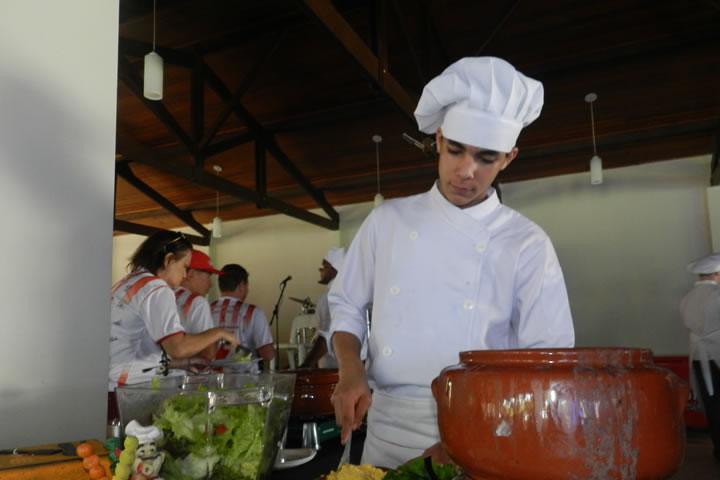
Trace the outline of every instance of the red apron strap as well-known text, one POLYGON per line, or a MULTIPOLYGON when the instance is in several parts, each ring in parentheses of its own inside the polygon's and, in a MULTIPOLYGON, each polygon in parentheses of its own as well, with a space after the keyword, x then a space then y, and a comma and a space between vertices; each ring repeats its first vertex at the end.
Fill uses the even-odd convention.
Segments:
POLYGON ((159 277, 149 276, 140 279, 129 288, 125 295, 123 299, 125 303, 129 303, 136 294, 146 285, 151 282, 155 280, 159 280, 159 277))
POLYGON ((220 313, 219 315, 218 326, 225 326, 226 321, 225 320, 227 309, 229 305, 230 300, 229 299, 225 299, 222 304, 220 313))
POLYGON ((192 293, 190 293, 190 294, 183 305, 182 310, 183 317, 187 317, 189 313, 190 309, 195 298, 197 298, 199 295, 192 293))
POLYGON ((243 304, 243 302, 239 301, 237 301, 233 309, 232 320, 232 327, 238 327, 239 325, 239 314, 243 304))
POLYGON ((251 319, 256 307, 255 305, 248 305, 248 307, 245 313, 243 320, 246 326, 250 325, 251 319))
POLYGON ((118 289, 124 285, 131 279, 143 273, 143 271, 135 271, 137 272, 132 272, 128 274, 121 279, 112 286, 111 291, 111 297, 115 294, 118 289))

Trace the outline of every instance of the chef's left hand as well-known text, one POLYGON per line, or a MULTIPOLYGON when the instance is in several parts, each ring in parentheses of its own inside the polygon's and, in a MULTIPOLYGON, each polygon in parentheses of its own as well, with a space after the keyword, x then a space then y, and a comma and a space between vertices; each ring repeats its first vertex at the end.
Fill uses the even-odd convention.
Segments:
POLYGON ((424 451, 421 457, 431 457, 434 462, 440 464, 454 464, 454 463, 445 450, 440 441, 424 451))

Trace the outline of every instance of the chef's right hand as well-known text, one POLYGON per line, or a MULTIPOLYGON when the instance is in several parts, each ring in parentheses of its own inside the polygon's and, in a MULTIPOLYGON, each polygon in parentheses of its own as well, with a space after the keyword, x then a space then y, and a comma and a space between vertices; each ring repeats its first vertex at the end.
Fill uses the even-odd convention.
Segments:
POLYGON ((362 363, 358 361, 357 365, 347 366, 339 370, 339 381, 335 388, 331 400, 335 409, 336 424, 341 427, 341 443, 345 444, 353 431, 359 427, 371 403, 371 392, 367 380, 365 369, 362 363))

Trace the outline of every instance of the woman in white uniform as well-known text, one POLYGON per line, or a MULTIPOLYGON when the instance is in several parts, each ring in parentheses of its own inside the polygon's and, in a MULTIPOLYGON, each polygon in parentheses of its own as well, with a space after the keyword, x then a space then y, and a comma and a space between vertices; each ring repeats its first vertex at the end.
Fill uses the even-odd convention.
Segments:
POLYGON ((203 350, 219 341, 224 341, 237 346, 237 341, 233 335, 221 328, 214 328, 198 334, 187 334, 179 318, 174 291, 185 277, 190 260, 192 246, 182 233, 161 231, 147 238, 134 253, 130 263, 133 271, 113 286, 111 298, 111 324, 109 390, 114 391, 118 385, 131 384, 147 381, 157 374, 167 374, 168 368, 190 368, 189 360, 203 350))
POLYGON ((391 468, 426 452, 440 458, 436 408, 430 389, 431 380, 446 366, 457 363, 459 351, 482 349, 573 347, 574 331, 563 275, 550 239, 536 224, 500 203, 491 183, 517 157, 516 141, 521 129, 539 116, 543 100, 542 84, 519 73, 510 64, 498 58, 484 57, 459 60, 426 86, 415 113, 421 131, 436 134, 440 177, 428 193, 387 201, 369 214, 350 246, 343 266, 329 294, 332 342, 341 377, 333 396, 336 419, 341 426, 343 443, 360 423, 369 407, 368 428, 362 462, 391 468), (359 350, 366 333, 363 307, 372 301, 373 309, 367 373, 360 360, 359 350))
POLYGON ((714 457, 720 461, 720 290, 720 254, 712 254, 688 265, 688 270, 699 276, 691 291, 682 299, 680 309, 683 322, 690 334, 690 372, 691 384, 694 395, 702 400, 709 426, 714 448, 714 457))

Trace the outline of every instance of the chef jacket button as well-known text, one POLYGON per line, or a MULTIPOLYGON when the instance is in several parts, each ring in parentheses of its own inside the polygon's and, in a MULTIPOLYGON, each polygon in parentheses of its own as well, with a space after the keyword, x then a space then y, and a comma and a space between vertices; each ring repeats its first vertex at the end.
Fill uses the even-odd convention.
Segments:
POLYGON ((474 302, 470 300, 465 300, 464 304, 463 306, 465 310, 472 310, 475 306, 474 302))
POLYGON ((415 240, 418 238, 418 233, 416 231, 412 231, 409 235, 409 238, 414 241, 415 240))
POLYGON ((394 286, 390 288, 390 293, 393 295, 397 295, 401 292, 400 291, 399 287, 395 286, 394 286))
POLYGON ((384 347, 382 351, 382 354, 385 356, 390 356, 392 353, 392 349, 389 347, 384 347))
POLYGON ((484 252, 486 248, 486 244, 483 242, 478 242, 475 247, 475 248, 478 253, 480 253, 484 252))

